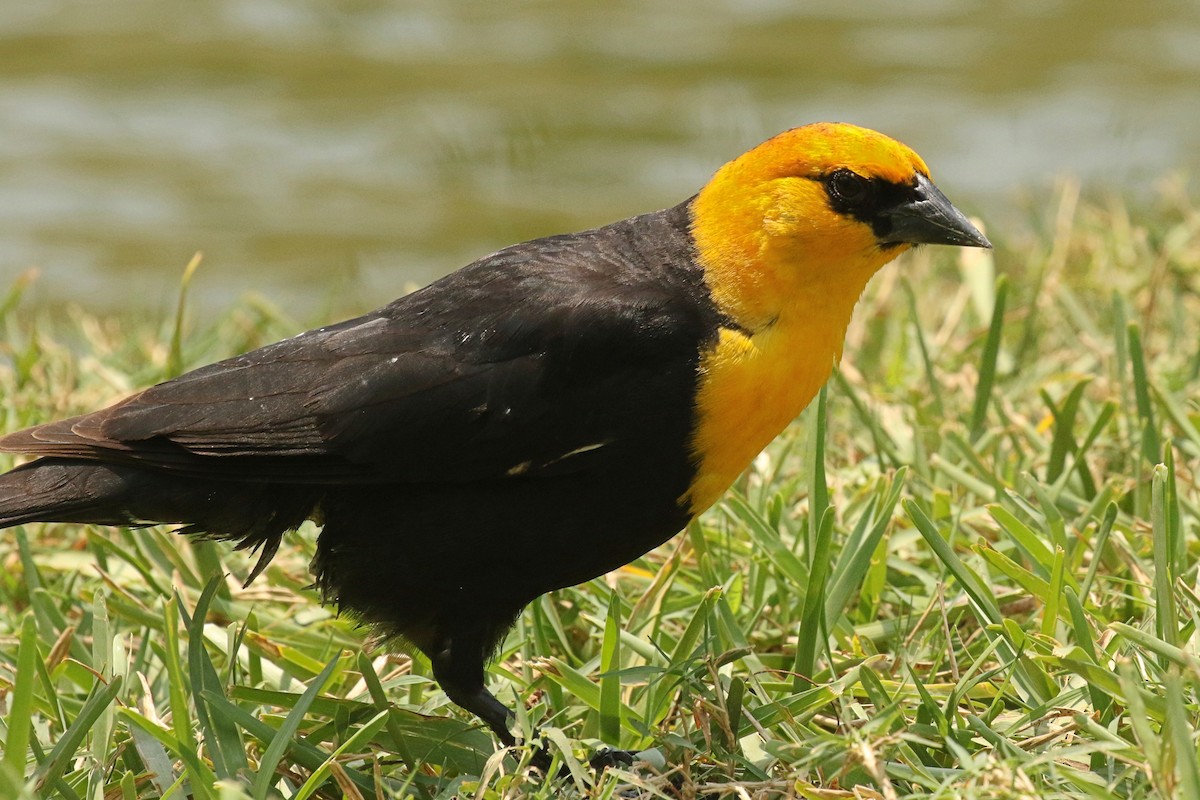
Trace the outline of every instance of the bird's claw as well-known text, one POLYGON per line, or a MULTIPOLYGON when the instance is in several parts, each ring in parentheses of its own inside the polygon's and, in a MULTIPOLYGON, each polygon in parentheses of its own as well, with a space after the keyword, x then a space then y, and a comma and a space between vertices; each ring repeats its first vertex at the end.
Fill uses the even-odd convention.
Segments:
MULTIPOLYGON (((609 748, 603 748, 595 753, 588 761, 589 766, 598 774, 611 767, 630 766, 635 762, 636 752, 609 748)), ((533 753, 530 765, 544 775, 550 775, 552 758, 549 751, 544 743, 539 743, 533 753)), ((563 764, 554 776, 560 779, 569 777, 571 773, 569 767, 563 764)))
POLYGON ((636 752, 609 748, 605 748, 596 752, 589 760, 589 765, 598 773, 602 772, 609 767, 630 766, 635 762, 636 752))
MULTIPOLYGON (((530 762, 530 766, 544 775, 549 775, 552 760, 549 752, 544 743, 539 743, 534 750, 530 762)), ((558 777, 562 777, 562 770, 566 767, 560 769, 558 777)))

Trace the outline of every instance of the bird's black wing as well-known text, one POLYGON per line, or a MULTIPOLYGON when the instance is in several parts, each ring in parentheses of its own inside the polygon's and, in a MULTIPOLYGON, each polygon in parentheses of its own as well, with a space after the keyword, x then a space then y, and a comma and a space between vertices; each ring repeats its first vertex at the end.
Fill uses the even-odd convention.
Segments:
POLYGON ((697 297, 659 274, 664 268, 603 240, 594 236, 555 237, 507 249, 364 317, 307 333, 180 376, 90 415, 22 431, 0 440, 0 448, 28 453, 131 461, 195 474, 302 482, 464 481, 550 474, 589 468, 627 453, 667 415, 688 416, 698 348, 711 331, 711 321, 697 297))

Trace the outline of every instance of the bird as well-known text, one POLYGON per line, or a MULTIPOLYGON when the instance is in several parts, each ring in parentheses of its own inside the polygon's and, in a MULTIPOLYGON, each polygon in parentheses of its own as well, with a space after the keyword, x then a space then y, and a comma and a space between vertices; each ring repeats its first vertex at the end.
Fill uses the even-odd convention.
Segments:
POLYGON ((42 521, 132 527, 159 522, 259 553, 247 583, 272 559, 284 534, 310 519, 321 526, 311 570, 324 601, 429 658, 434 677, 450 701, 481 719, 506 748, 517 744, 511 711, 486 688, 486 665, 525 606, 540 595, 612 572, 668 540, 716 501, 763 448, 810 403, 839 360, 854 305, 876 271, 919 244, 991 248, 988 238, 933 184, 926 164, 910 147, 876 131, 845 123, 815 123, 784 131, 723 165, 697 193, 675 206, 588 230, 508 246, 363 316, 319 328, 180 375, 92 413, 30 427, 0 437, 0 451, 34 457, 0 476, 0 528, 42 521))

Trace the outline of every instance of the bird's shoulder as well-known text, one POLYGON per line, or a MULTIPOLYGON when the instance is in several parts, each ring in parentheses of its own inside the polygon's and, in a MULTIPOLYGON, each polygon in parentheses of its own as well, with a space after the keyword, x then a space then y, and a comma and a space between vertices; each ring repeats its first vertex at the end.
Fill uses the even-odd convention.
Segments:
MULTIPOLYGON (((400 329, 417 330, 435 339, 438 333, 495 333, 513 336, 545 326, 547 335, 567 319, 563 312, 577 310, 585 312, 579 321, 600 322, 594 317, 607 316, 615 328, 629 315, 651 317, 656 311, 666 315, 714 316, 714 311, 690 235, 689 203, 671 208, 633 217, 595 229, 540 238, 503 248, 381 309, 379 314, 400 329)), ((604 334, 604 326, 592 332, 604 334)))

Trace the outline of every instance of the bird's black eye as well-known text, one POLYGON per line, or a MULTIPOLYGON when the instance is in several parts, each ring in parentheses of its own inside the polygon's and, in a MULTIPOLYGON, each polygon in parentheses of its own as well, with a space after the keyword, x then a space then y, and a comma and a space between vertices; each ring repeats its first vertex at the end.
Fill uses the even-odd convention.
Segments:
POLYGON ((871 185, 870 181, 848 169, 838 169, 829 175, 825 181, 827 190, 833 200, 844 206, 860 206, 867 201, 871 192, 871 185))

